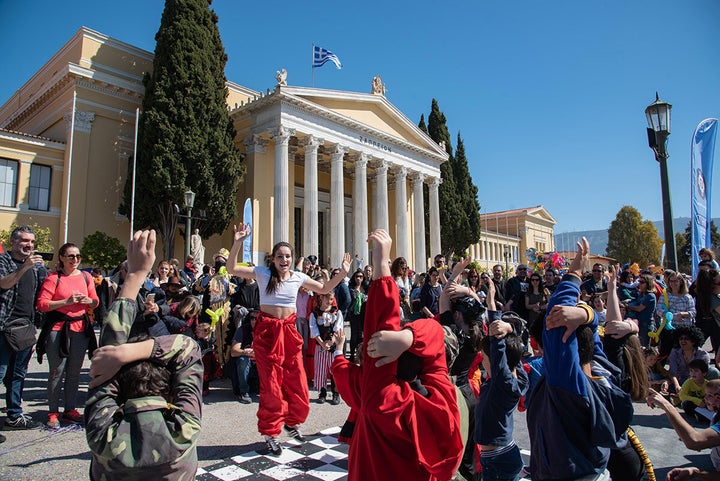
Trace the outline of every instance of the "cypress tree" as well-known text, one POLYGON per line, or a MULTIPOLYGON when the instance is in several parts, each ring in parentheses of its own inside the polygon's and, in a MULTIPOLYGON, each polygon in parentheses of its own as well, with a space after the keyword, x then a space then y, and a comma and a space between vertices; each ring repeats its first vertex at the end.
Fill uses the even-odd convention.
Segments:
MULTIPOLYGON (((463 247, 458 241, 462 227, 462 220, 464 216, 458 197, 453 168, 454 160, 449 131, 446 124, 446 116, 440 111, 437 99, 432 99, 431 112, 428 118, 428 133, 435 142, 444 142, 446 151, 449 155, 449 159, 440 166, 442 182, 439 187, 440 219, 441 227, 441 248, 446 256, 463 247)), ((438 228, 438 226, 428 226, 428 228, 438 228)), ((439 253, 431 253, 432 257, 439 253)))
MULTIPOLYGON (((245 170, 233 142, 235 133, 226 103, 228 93, 224 71, 227 59, 217 25, 218 18, 207 0, 166 0, 160 28, 157 33, 153 72, 144 77, 145 93, 139 127, 135 213, 137 226, 148 226, 158 230, 164 241, 164 257, 171 258, 174 251, 174 239, 178 220, 173 205, 183 205, 183 192, 189 189, 196 193, 194 213, 205 210, 207 218, 194 222, 203 238, 223 232, 237 214, 236 193, 245 170)), ((130 204, 130 187, 128 182, 125 189, 125 197, 121 212, 128 213, 130 204)))
POLYGON ((460 229, 457 234, 456 243, 458 247, 457 252, 463 251, 470 245, 478 241, 481 233, 480 224, 480 206, 478 200, 478 191, 477 187, 473 182, 469 170, 463 141, 458 131, 456 152, 453 161, 453 173, 457 191, 457 195, 461 210, 465 214, 461 217, 460 224, 460 229))
POLYGON ((425 123, 424 114, 421 114, 421 117, 418 126, 420 130, 427 134, 429 132, 425 123))

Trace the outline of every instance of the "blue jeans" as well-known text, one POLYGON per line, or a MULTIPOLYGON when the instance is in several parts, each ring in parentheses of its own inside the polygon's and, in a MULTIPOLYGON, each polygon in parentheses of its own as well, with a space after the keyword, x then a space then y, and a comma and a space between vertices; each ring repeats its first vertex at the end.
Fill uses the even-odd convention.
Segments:
POLYGON ((251 359, 247 356, 239 356, 241 357, 234 358, 235 362, 235 367, 238 385, 238 388, 240 395, 249 394, 248 376, 250 371, 251 363, 251 359))
POLYGON ((14 352, 7 344, 3 333, 0 333, 0 379, 4 379, 4 383, 6 390, 6 399, 7 415, 8 419, 14 419, 18 417, 22 414, 22 396, 26 374, 29 363, 33 350, 32 346, 18 352, 14 352))
MULTIPOLYGON (((494 456, 487 456, 481 455, 480 461, 482 466, 482 481, 517 481, 519 478, 519 474, 523 466, 523 463, 519 448, 515 444, 511 448, 501 454, 494 456)), ((503 448, 497 448, 502 450, 503 448)))

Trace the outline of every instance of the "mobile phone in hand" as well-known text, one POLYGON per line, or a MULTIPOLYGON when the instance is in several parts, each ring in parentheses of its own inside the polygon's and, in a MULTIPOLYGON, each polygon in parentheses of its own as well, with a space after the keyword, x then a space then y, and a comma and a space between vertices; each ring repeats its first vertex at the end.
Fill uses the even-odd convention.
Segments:
POLYGON ((39 255, 45 261, 52 261, 54 256, 54 253, 52 252, 36 252, 36 255, 39 255))
POLYGON ((155 293, 148 293, 146 297, 146 302, 154 302, 155 297, 155 293))

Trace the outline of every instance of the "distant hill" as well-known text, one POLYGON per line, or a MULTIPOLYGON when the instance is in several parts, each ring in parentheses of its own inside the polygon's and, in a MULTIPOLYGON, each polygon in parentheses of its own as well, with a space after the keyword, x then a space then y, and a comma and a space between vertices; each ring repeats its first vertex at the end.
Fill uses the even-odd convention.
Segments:
MULTIPOLYGON (((605 230, 577 231, 554 234, 556 250, 574 250, 575 242, 583 236, 587 238, 591 246, 592 253, 600 254, 604 254, 607 246, 608 238, 608 232, 606 228, 605 230)), ((683 233, 690 221, 690 217, 681 217, 673 219, 674 233, 683 233)), ((663 221, 655 221, 653 223, 658 231, 660 238, 664 240, 663 221)), ((713 218, 715 225, 720 226, 720 218, 713 218)))

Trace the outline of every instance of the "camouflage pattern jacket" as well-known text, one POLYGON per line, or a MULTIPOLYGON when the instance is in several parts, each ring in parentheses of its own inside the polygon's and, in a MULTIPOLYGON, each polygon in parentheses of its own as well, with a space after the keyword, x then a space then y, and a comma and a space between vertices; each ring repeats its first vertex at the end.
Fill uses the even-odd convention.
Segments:
MULTIPOLYGON (((117 398, 118 386, 115 379, 89 391, 85 411, 86 436, 92 455, 90 474, 92 480, 102 481, 123 480, 194 480, 198 465, 196 447, 201 425, 201 392, 203 369, 200 352, 194 340, 183 334, 156 337, 151 359, 167 367, 172 374, 172 404, 159 395, 132 399, 120 405, 117 398)), ((101 333, 101 345, 118 345, 126 342, 136 313, 136 301, 120 298, 111 306, 101 333)))

